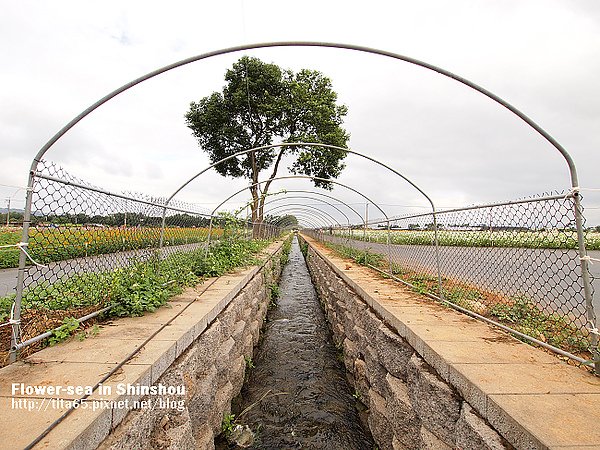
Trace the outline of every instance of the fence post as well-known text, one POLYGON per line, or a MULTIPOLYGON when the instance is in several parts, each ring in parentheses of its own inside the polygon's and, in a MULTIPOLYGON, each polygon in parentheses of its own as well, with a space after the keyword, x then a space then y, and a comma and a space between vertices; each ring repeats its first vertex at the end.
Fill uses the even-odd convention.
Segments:
POLYGON ((600 377, 600 350, 598 347, 598 341, 597 318, 594 310, 591 281, 589 271, 588 258, 585 246, 585 236, 583 228, 583 221, 581 207, 581 200, 578 192, 576 190, 573 194, 577 232, 578 248, 582 278, 586 305, 586 313, 590 330, 590 349, 594 363, 595 374, 600 377))
MULTIPOLYGON (((364 251, 365 257, 365 265, 369 264, 368 263, 368 256, 367 233, 368 213, 368 201, 365 206, 365 219, 363 232, 363 236, 365 252, 364 251)), ((370 242, 370 238, 369 236, 369 240, 370 242)))
POLYGON ((434 207, 433 210, 433 216, 434 238, 434 242, 436 263, 436 267, 438 279, 438 284, 439 296, 441 300, 445 300, 444 299, 441 270, 440 258, 439 245, 438 232, 437 215, 434 207))
POLYGON ((166 215, 167 207, 166 204, 163 208, 160 236, 159 245, 159 252, 161 252, 163 247, 165 230, 166 222, 166 215))
POLYGON ((390 223, 391 222, 387 221, 387 240, 388 258, 390 275, 393 275, 392 265, 391 244, 391 232, 390 223))
MULTIPOLYGON (((22 301, 24 289, 24 285, 26 262, 26 254, 22 247, 19 253, 19 266, 17 276, 16 296, 14 302, 10 320, 12 329, 11 346, 9 354, 9 363, 14 363, 17 358, 17 352, 16 347, 19 343, 21 339, 20 326, 22 301)), ((21 244, 24 248, 29 244, 29 232, 31 217, 33 190, 35 175, 33 167, 29 173, 25 207, 23 221, 21 244)), ((37 164, 36 160, 33 164, 37 164)))

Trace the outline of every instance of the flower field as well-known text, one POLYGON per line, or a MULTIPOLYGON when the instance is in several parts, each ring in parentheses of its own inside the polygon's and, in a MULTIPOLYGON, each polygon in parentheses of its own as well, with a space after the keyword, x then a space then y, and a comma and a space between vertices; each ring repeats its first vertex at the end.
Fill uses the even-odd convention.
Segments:
MULTIPOLYGON (((137 249, 158 247, 160 239, 160 228, 154 227, 108 228, 93 228, 67 226, 55 228, 31 228, 30 233, 29 252, 36 261, 43 263, 68 259, 137 249)), ((164 246, 170 246, 202 242, 206 240, 208 232, 208 228, 188 228, 170 227, 165 229, 164 246)), ((16 247, 0 249, 0 269, 18 267, 19 251, 16 247)), ((2 228, 0 232, 0 245, 13 245, 21 241, 21 230, 16 228, 2 228)), ((213 229, 213 237, 220 237, 223 233, 223 229, 213 229)))
MULTIPOLYGON (((574 231, 553 230, 543 231, 472 231, 438 230, 438 243, 443 246, 484 247, 544 248, 553 249, 577 249, 577 237, 574 231)), ((401 245, 432 245, 434 241, 434 232, 430 230, 391 230, 390 239, 392 244, 401 245)), ((600 250, 600 232, 586 232, 586 249, 591 250, 600 250)), ((387 243, 387 230, 380 230, 368 229, 366 239, 372 242, 387 243)), ((353 230, 353 239, 364 240, 363 230, 353 230)), ((339 230, 336 234, 348 236, 347 230, 339 230)))

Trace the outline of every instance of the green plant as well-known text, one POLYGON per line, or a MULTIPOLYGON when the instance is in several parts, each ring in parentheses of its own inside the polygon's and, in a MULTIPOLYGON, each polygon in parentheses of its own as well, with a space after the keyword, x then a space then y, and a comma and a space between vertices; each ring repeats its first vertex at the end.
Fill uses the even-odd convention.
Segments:
POLYGON ((278 285, 272 282, 269 286, 268 290, 269 300, 269 308, 275 308, 277 305, 277 301, 280 295, 280 289, 278 285))
POLYGON ((246 369, 249 370, 254 369, 255 367, 252 357, 244 357, 245 361, 246 369))
POLYGON ((288 261, 292 243, 293 235, 290 235, 284 242, 281 252, 280 257, 280 262, 282 266, 286 264, 288 261))
POLYGON ((50 346, 56 345, 56 344, 65 340, 70 337, 73 332, 79 328, 80 322, 76 319, 72 317, 67 317, 63 319, 63 323, 64 324, 52 331, 52 335, 49 339, 48 342, 50 346))
MULTIPOLYGON (((443 289, 446 306, 450 306, 449 302, 503 323, 520 332, 539 340, 572 352, 587 352, 589 348, 589 339, 585 331, 578 328, 570 323, 568 319, 557 313, 545 313, 530 300, 522 297, 514 298, 503 298, 475 287, 455 282, 447 279, 443 279, 443 289)), ((438 295, 438 282, 437 277, 412 271, 396 266, 392 269, 401 273, 403 280, 411 284, 414 291, 420 294, 433 294, 438 295)), ((365 252, 344 245, 325 243, 329 247, 342 257, 349 258, 360 264, 365 261, 361 256, 365 252)), ((373 263, 375 255, 371 254, 368 259, 371 264, 384 270, 388 270, 386 261, 380 257, 378 263, 373 263)), ((524 342, 531 343, 523 338, 524 342)))
POLYGON ((100 331, 99 325, 95 324, 92 328, 88 330, 84 330, 77 334, 77 336, 78 340, 82 341, 89 337, 94 337, 98 335, 100 331))
POLYGON ((235 415, 233 414, 224 414, 223 420, 221 426, 221 430, 223 434, 227 437, 228 436, 232 433, 235 426, 235 415))

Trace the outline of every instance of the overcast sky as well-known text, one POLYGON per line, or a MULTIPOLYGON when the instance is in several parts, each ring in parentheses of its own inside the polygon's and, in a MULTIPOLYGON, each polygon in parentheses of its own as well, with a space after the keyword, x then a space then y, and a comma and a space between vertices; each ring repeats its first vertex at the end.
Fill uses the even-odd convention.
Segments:
MULTIPOLYGON (((309 1, 297 2, 236 0, 216 2, 80 1, 26 1, 3 2, 0 17, 0 200, 3 208, 9 195, 15 207, 23 207, 24 192, 16 189, 25 185, 30 161, 42 145, 59 129, 82 110, 117 87, 156 68, 204 52, 249 43, 296 40, 325 41, 368 46, 417 58, 459 74, 504 98, 540 124, 572 154, 579 170, 581 188, 600 189, 600 4, 597 0, 375 1, 309 1)), ((350 108, 344 127, 351 133, 350 147, 386 162, 418 184, 442 208, 518 198, 571 186, 565 161, 553 147, 508 111, 465 86, 419 67, 378 56, 342 50, 310 48, 252 50, 246 53, 291 69, 318 69, 331 78, 340 100, 350 108)), ((223 87, 223 74, 243 53, 236 53, 192 64, 137 86, 97 110, 61 139, 46 156, 77 176, 112 191, 132 190, 165 197, 209 163, 182 119, 190 103, 223 87)), ((423 210, 427 203, 405 183, 358 157, 350 156, 340 181, 353 186, 384 206, 390 215, 423 210)), ((179 199, 212 207, 246 183, 208 174, 178 195, 179 199)), ((583 191, 590 225, 600 224, 600 192, 583 191)), ((332 195, 354 204, 364 203, 357 195, 337 187, 332 195)), ((311 189, 306 181, 279 182, 274 188, 311 189)))

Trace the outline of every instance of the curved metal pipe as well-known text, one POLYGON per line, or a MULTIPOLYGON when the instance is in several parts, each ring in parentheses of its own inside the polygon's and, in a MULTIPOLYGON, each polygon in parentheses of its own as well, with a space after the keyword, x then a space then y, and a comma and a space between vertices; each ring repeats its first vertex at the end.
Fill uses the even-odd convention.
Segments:
MULTIPOLYGON (((356 193, 375 206, 383 214, 387 221, 388 225, 388 233, 389 231, 389 218, 385 212, 378 204, 374 202, 368 197, 359 191, 351 187, 337 181, 323 178, 304 175, 292 175, 290 176, 286 176, 276 177, 254 183, 239 190, 227 198, 214 208, 210 215, 209 230, 208 232, 206 249, 207 253, 210 244, 213 224, 213 219, 217 210, 227 202, 237 195, 245 191, 250 187, 272 181, 286 179, 315 179, 339 185, 356 193)), ((366 222, 364 222, 365 226, 366 229, 366 222)))
MULTIPOLYGON (((462 84, 484 95, 510 111, 526 123, 543 137, 559 151, 566 161, 570 170, 573 188, 578 186, 577 174, 574 162, 569 153, 547 132, 521 111, 506 101, 486 89, 467 79, 429 63, 420 60, 396 53, 363 46, 348 44, 325 42, 303 41, 286 41, 284 42, 271 42, 241 45, 213 51, 187 58, 157 69, 127 83, 103 97, 80 113, 60 130, 39 150, 34 159, 36 165, 53 144, 90 113, 113 98, 131 88, 149 79, 176 68, 211 57, 253 49, 280 47, 314 47, 333 48, 350 50, 379 55, 399 60, 425 68, 457 81, 462 84)), ((35 171, 35 167, 32 163, 32 170, 35 171)))
MULTIPOLYGON (((266 145, 240 151, 226 157, 210 165, 191 178, 178 188, 166 201, 163 213, 160 241, 159 247, 162 247, 164 232, 166 210, 167 206, 174 196, 202 174, 218 165, 242 155, 267 150, 278 147, 309 147, 310 151, 317 147, 333 149, 342 151, 360 156, 385 168, 400 177, 406 181, 425 197, 430 204, 432 209, 432 214, 434 234, 434 250, 436 262, 439 295, 443 298, 443 292, 440 255, 436 210, 434 203, 430 197, 410 179, 391 167, 369 156, 359 152, 341 147, 333 145, 317 143, 296 142, 292 143, 283 143, 266 145)), ((391 250, 390 222, 384 212, 376 204, 372 202, 383 213, 387 220, 387 234, 386 238, 388 251, 388 259, 391 273, 392 269, 391 250)), ((364 229, 365 236, 366 232, 367 224, 365 222, 364 229)))
POLYGON ((320 225, 312 221, 302 217, 299 217, 298 220, 298 226, 304 228, 306 228, 306 225, 304 225, 300 222, 304 221, 304 223, 313 228, 316 229, 320 227, 320 225))
MULTIPOLYGON (((347 228, 348 232, 347 238, 349 239, 351 235, 352 226, 349 218, 341 209, 334 205, 322 199, 317 197, 305 196, 287 196, 285 197, 281 197, 273 199, 267 202, 265 202, 263 206, 270 205, 274 203, 290 199, 308 199, 320 202, 320 204, 326 205, 334 209, 344 216, 347 222, 347 227, 345 227, 340 225, 340 229, 345 229, 347 228)), ((305 206, 310 206, 309 204, 305 206)))
MULTIPOLYGON (((326 218, 330 219, 332 223, 336 224, 342 228, 342 225, 337 219, 330 214, 318 208, 309 205, 305 205, 297 203, 288 204, 276 206, 272 208, 266 212, 270 212, 284 208, 290 207, 290 206, 298 208, 305 211, 310 210, 314 210, 316 214, 326 218)), ((287 213, 287 210, 282 211, 287 213)))
POLYGON ((319 147, 342 151, 359 156, 377 164, 397 175, 407 182, 426 198, 435 213, 435 206, 431 198, 411 180, 396 170, 384 163, 378 160, 360 152, 346 148, 338 146, 320 143, 302 142, 294 142, 290 143, 282 143, 266 145, 240 151, 226 157, 208 166, 192 177, 177 189, 166 201, 166 205, 182 190, 193 181, 207 171, 227 161, 250 153, 273 149, 279 147, 309 147, 309 150, 313 150, 313 147, 319 147))
POLYGON ((320 202, 325 205, 329 206, 339 212, 346 220, 349 226, 350 224, 350 220, 348 216, 339 208, 332 204, 324 200, 320 199, 316 197, 304 196, 287 196, 285 197, 275 198, 265 202, 264 206, 268 205, 285 200, 292 199, 307 199, 320 202))
POLYGON ((325 228, 329 228, 331 225, 331 223, 313 214, 307 213, 299 210, 294 213, 299 220, 304 220, 312 222, 312 226, 318 229, 325 228))
MULTIPOLYGON (((347 203, 336 197, 315 191, 303 190, 286 190, 282 193, 288 194, 286 193, 304 193, 316 195, 328 198, 336 201, 345 206, 350 210, 356 214, 359 218, 361 222, 364 222, 364 218, 357 210, 347 203)), ((281 193, 278 192, 271 194, 273 196, 278 195, 281 193)))
MULTIPOLYGON (((540 126, 517 108, 490 91, 466 79, 439 67, 404 55, 363 46, 337 43, 304 41, 289 41, 287 42, 272 42, 242 45, 218 50, 187 58, 152 71, 118 88, 105 96, 80 113, 53 136, 38 152, 32 162, 30 169, 23 224, 22 242, 26 244, 29 239, 28 231, 31 219, 32 195, 35 171, 39 162, 46 152, 65 134, 87 115, 116 96, 138 84, 173 69, 201 60, 220 55, 253 49, 276 47, 319 47, 344 49, 385 56, 419 66, 453 79, 491 99, 517 116, 550 143, 563 157, 568 165, 574 196, 574 203, 579 255, 588 317, 592 328, 596 328, 596 317, 593 309, 591 284, 586 253, 581 206, 578 177, 574 161, 565 148, 540 126)), ((23 290, 26 255, 21 251, 19 259, 19 268, 17 278, 17 289, 15 303, 15 319, 17 323, 20 319, 21 302, 23 290)), ((596 373, 600 373, 600 356, 597 349, 598 343, 598 336, 592 333, 592 341, 594 356, 596 360, 596 373)), ((13 347, 20 338, 19 325, 13 325, 13 347)), ((10 353, 10 363, 15 360, 16 354, 10 353)))

